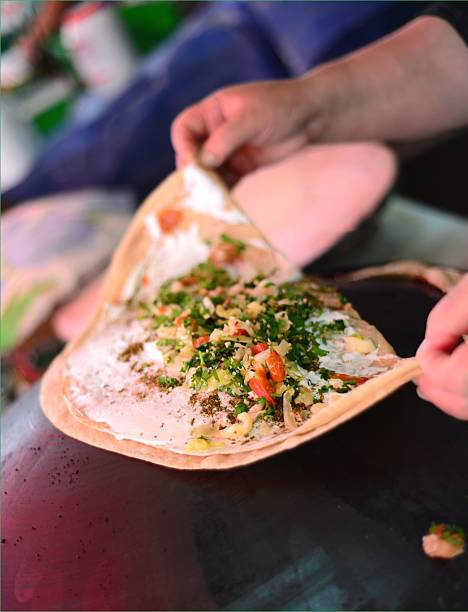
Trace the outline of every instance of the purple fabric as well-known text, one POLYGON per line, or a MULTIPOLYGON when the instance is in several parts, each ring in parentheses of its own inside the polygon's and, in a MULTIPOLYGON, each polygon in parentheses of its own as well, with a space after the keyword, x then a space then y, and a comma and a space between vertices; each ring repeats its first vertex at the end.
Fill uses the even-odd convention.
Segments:
POLYGON ((51 193, 91 187, 130 187, 142 198, 174 168, 174 159, 169 137, 171 122, 181 110, 219 87, 247 81, 285 77, 301 73, 323 61, 352 50, 377 38, 397 27, 425 7, 422 2, 216 2, 204 6, 190 17, 168 42, 158 49, 144 62, 133 83, 94 120, 71 126, 50 142, 28 176, 19 184, 4 194, 5 203, 13 203, 51 193))

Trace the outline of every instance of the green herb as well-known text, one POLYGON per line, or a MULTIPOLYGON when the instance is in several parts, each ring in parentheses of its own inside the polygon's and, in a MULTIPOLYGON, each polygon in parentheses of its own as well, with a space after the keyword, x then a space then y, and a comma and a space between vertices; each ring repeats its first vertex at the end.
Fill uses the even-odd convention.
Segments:
POLYGON ((464 546, 465 534, 464 530, 456 525, 446 524, 442 524, 432 523, 430 528, 429 533, 438 535, 444 540, 450 543, 455 546, 462 547, 464 546))
POLYGON ((158 347, 159 346, 163 346, 182 347, 183 343, 179 340, 175 338, 160 338, 155 341, 158 347))
POLYGON ((234 238, 228 235, 223 233, 220 237, 222 241, 228 244, 235 246, 238 254, 242 253, 246 248, 246 244, 242 241, 234 238))
POLYGON ((276 341, 278 338, 278 334, 280 330, 280 321, 275 318, 275 312, 272 307, 268 307, 263 313, 259 321, 259 330, 258 335, 260 340, 265 341, 276 341))
POLYGON ((249 408, 248 407, 244 402, 239 402, 235 407, 234 411, 236 416, 244 412, 247 412, 249 408))
POLYGON ((178 379, 176 378, 163 375, 162 375, 158 377, 158 383, 160 387, 169 389, 179 385, 180 383, 178 379))
POLYGON ((175 304, 181 306, 183 309, 187 303, 191 301, 191 297, 189 293, 185 291, 178 291, 174 292, 171 288, 172 284, 172 281, 167 281, 160 287, 159 297, 159 301, 162 305, 166 305, 175 304))
POLYGON ((193 268, 189 275, 195 277, 198 287, 202 287, 208 289, 214 289, 218 287, 226 287, 231 285, 235 282, 229 275, 227 271, 221 268, 218 268, 210 262, 204 262, 193 268))

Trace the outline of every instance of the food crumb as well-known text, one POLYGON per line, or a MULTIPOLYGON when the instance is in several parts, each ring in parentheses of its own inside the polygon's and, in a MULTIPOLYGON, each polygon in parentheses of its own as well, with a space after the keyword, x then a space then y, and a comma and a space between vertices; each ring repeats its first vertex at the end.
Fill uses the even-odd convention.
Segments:
POLYGON ((464 530, 459 527, 442 523, 433 523, 428 532, 422 539, 422 546, 425 554, 431 558, 451 559, 463 553, 465 549, 465 535, 464 530))

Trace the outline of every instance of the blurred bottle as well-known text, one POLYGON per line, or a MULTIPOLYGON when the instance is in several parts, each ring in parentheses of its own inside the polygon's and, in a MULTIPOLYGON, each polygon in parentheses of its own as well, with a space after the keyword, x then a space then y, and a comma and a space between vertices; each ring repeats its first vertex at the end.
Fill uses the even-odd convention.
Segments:
POLYGON ((91 92, 108 99, 113 97, 123 90, 133 75, 137 64, 137 59, 135 51, 123 26, 113 7, 110 3, 102 2, 89 2, 75 6, 65 15, 61 29, 61 38, 64 47, 68 52, 75 69, 83 83, 91 92))
POLYGON ((33 127, 22 116, 14 99, 7 96, 2 96, 2 103, 0 140, 1 144, 1 190, 3 191, 17 184, 29 171, 39 151, 40 141, 33 127))

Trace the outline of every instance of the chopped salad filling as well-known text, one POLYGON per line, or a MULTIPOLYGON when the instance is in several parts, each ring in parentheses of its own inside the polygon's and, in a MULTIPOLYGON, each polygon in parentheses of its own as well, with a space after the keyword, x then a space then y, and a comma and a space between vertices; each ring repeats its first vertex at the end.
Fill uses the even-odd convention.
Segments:
MULTIPOLYGON (((136 371, 142 374, 140 379, 168 392, 181 385, 193 391, 193 404, 198 404, 203 412, 213 417, 218 411, 228 415, 221 427, 227 437, 236 438, 250 434, 254 424, 292 430, 320 409, 328 401, 357 387, 381 370, 370 367, 368 376, 357 376, 341 371, 336 365, 336 354, 347 352, 372 364, 379 349, 373 340, 356 333, 347 300, 333 289, 321 286, 309 279, 279 284, 259 275, 248 283, 233 275, 230 270, 212 259, 194 267, 189 273, 163 283, 153 302, 133 301, 138 314, 149 333, 146 343, 129 346, 118 357, 126 362, 150 343, 161 359, 156 373, 148 374, 147 369, 155 365, 149 361, 138 365, 136 371)), ((222 241, 225 246, 239 254, 246 248, 241 241, 223 235, 222 241)), ((190 441, 194 451, 207 450, 208 438, 202 433, 190 441)))
POLYGON ((434 534, 440 537, 440 539, 444 540, 448 542, 454 546, 460 548, 464 548, 465 542, 465 533, 463 529, 455 525, 445 524, 443 523, 439 524, 433 522, 429 530, 429 534, 434 534))
POLYGON ((451 559, 463 553, 465 548, 465 533, 463 529, 457 526, 441 523, 432 523, 427 535, 423 537, 423 548, 425 553, 430 557, 436 557, 446 559, 451 559))

